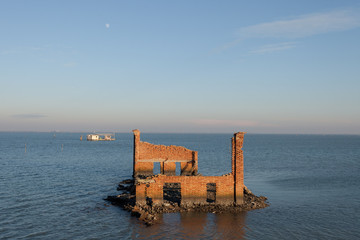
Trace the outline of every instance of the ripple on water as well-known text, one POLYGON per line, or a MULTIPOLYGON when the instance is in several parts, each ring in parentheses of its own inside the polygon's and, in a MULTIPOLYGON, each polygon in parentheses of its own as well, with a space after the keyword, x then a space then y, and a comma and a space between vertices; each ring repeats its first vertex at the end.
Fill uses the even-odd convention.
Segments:
MULTIPOLYGON (((55 140, 50 133, 0 133, 0 227, 0 239, 170 239, 243 239, 360 239, 360 233, 357 225, 360 208, 359 177, 360 137, 334 136, 257 135, 247 134, 244 142, 245 166, 245 182, 254 193, 267 196, 271 204, 269 208, 235 215, 217 214, 163 214, 158 225, 147 227, 127 212, 106 203, 103 199, 108 195, 116 194, 116 184, 123 179, 130 177, 132 166, 132 134, 121 134, 119 140, 111 143, 91 143, 79 141, 79 134, 57 133, 55 140), (24 139, 26 139, 28 150, 24 155, 24 139), (59 147, 63 144, 64 148, 62 153, 59 147)), ((176 134, 143 134, 143 139, 152 143, 181 145, 199 151, 199 171, 205 175, 215 175, 231 172, 229 135, 225 134, 196 135, 176 134)))

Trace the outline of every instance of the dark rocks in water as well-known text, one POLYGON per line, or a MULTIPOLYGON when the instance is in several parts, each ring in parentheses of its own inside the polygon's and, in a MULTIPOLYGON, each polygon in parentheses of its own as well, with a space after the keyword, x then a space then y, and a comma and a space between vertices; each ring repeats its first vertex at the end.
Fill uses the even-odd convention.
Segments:
POLYGON ((118 190, 125 191, 122 194, 114 196, 109 196, 105 199, 115 205, 117 205, 128 211, 130 211, 132 215, 137 217, 147 225, 152 225, 156 223, 159 218, 158 215, 163 213, 186 212, 192 211, 197 212, 203 212, 216 213, 231 212, 233 213, 263 208, 268 207, 267 198, 263 196, 258 197, 251 192, 248 188, 244 188, 244 204, 236 204, 224 205, 213 203, 181 203, 168 201, 164 201, 164 203, 155 205, 150 200, 145 204, 141 205, 136 203, 135 188, 134 181, 130 182, 130 180, 124 180, 119 185, 118 190), (131 184, 127 186, 121 184, 131 184))
POLYGON ((129 193, 125 193, 123 194, 122 194, 114 196, 109 196, 105 199, 103 199, 110 202, 114 205, 120 206, 126 210, 131 210, 135 205, 135 195, 130 195, 129 193))
POLYGON ((131 214, 134 216, 138 217, 140 221, 142 221, 147 225, 149 226, 155 224, 158 219, 159 219, 158 214, 153 211, 145 206, 143 206, 135 205, 131 210, 131 214))
POLYGON ((125 185, 119 184, 117 188, 118 191, 122 190, 126 190, 128 188, 124 186, 125 185))
POLYGON ((118 184, 134 184, 134 180, 132 179, 127 179, 122 181, 118 184))
POLYGON ((119 191, 123 191, 127 192, 131 194, 135 194, 135 188, 134 181, 130 179, 126 180, 125 180, 119 183, 117 189, 119 191))

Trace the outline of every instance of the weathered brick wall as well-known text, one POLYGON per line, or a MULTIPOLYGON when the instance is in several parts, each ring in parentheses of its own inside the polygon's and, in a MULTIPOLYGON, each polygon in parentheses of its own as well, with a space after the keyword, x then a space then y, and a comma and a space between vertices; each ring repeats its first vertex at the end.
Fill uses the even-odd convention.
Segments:
POLYGON ((165 183, 181 183, 181 203, 206 203, 207 197, 207 183, 216 183, 216 203, 227 204, 232 204, 234 201, 234 178, 232 174, 228 174, 223 176, 171 176, 159 175, 155 176, 147 183, 138 183, 136 186, 136 201, 140 203, 145 203, 146 197, 151 198, 154 204, 163 203, 163 187, 165 183))
POLYGON ((187 175, 191 175, 197 173, 197 152, 188 149, 184 147, 178 146, 172 146, 156 145, 146 142, 140 142, 140 130, 134 130, 134 153, 133 176, 142 175, 148 176, 153 175, 154 162, 161 162, 161 168, 160 173, 167 175, 175 175, 176 171, 176 161, 189 161, 187 162, 181 162, 181 174, 187 175))
POLYGON ((181 203, 203 203, 207 202, 209 191, 207 188, 208 183, 216 184, 216 188, 215 192, 216 198, 216 203, 222 204, 243 203, 244 178, 243 155, 242 146, 243 144, 244 132, 235 133, 231 141, 232 147, 232 172, 222 176, 174 176, 176 167, 174 160, 192 160, 189 162, 181 162, 181 167, 182 173, 196 173, 198 166, 197 162, 198 158, 196 151, 192 151, 183 147, 173 146, 154 145, 146 142, 140 142, 140 131, 134 130, 134 173, 138 173, 151 175, 153 170, 153 160, 170 160, 170 162, 161 162, 161 173, 166 175, 157 175, 147 179, 145 181, 137 183, 136 188, 136 201, 139 203, 145 203, 147 198, 151 199, 154 204, 162 203, 164 196, 163 188, 165 183, 179 183, 181 186, 181 203))
POLYGON ((140 142, 140 153, 139 160, 150 159, 156 159, 177 160, 192 160, 193 152, 193 151, 181 146, 172 146, 156 145, 146 142, 140 142))

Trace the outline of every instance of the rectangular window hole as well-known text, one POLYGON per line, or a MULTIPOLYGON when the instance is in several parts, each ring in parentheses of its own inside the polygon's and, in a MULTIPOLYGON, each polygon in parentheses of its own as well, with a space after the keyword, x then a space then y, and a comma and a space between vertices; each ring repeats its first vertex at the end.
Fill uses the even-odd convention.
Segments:
POLYGON ((163 187, 163 199, 165 202, 176 203, 179 205, 180 205, 181 201, 181 184, 179 183, 165 183, 163 187))
POLYGON ((214 203, 216 200, 216 183, 208 183, 206 184, 207 190, 207 202, 210 203, 214 203))
POLYGON ((160 162, 154 162, 153 167, 154 165, 153 170, 153 174, 156 175, 160 174, 160 162))
POLYGON ((176 176, 180 176, 181 174, 181 164, 182 163, 178 162, 176 164, 176 176))

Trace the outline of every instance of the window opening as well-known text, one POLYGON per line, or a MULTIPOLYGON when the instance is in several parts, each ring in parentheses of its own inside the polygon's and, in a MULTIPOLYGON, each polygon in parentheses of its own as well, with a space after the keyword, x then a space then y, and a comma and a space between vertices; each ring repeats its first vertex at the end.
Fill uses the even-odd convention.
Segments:
POLYGON ((207 202, 212 203, 214 203, 216 200, 216 183, 208 183, 206 184, 207 190, 207 202))
POLYGON ((163 187, 163 200, 166 202, 168 202, 177 203, 179 206, 181 202, 181 184, 179 183, 165 183, 163 187))

